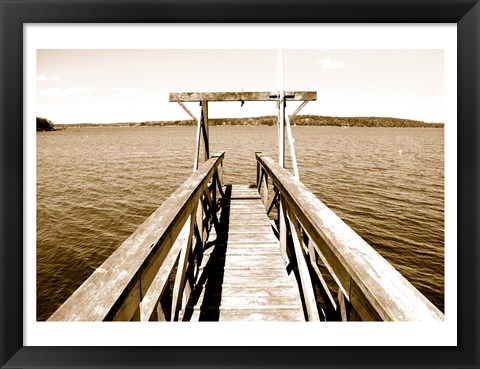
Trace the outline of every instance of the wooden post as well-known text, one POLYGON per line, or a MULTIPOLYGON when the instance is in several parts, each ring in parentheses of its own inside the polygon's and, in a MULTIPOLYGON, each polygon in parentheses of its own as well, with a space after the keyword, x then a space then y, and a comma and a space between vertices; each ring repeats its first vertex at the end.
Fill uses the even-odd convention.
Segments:
POLYGON ((291 159, 292 159, 292 164, 294 175, 297 179, 301 179, 299 177, 299 172, 296 157, 293 135, 291 131, 291 128, 290 121, 287 115, 285 115, 286 127, 287 134, 289 142, 291 159))
POLYGON ((279 227, 279 236, 280 250, 283 258, 286 264, 290 263, 289 262, 286 250, 287 242, 286 226, 285 211, 285 206, 284 201, 280 193, 279 195, 279 209, 278 213, 279 227))
POLYGON ((339 288, 338 292, 338 296, 339 308, 342 322, 343 321, 348 321, 347 313, 346 308, 347 308, 346 304, 347 305, 345 297, 341 288, 339 288))
POLYGON ((285 167, 285 108, 284 91, 280 91, 279 104, 279 144, 278 142, 279 148, 279 164, 281 167, 285 167))
POLYGON ((200 116, 197 122, 196 143, 196 147, 194 161, 194 165, 193 169, 194 173, 198 168, 199 164, 200 144, 202 131, 201 125, 202 126, 203 113, 203 109, 201 107, 200 116))
POLYGON ((304 299, 306 309, 309 322, 310 321, 320 321, 316 301, 315 295, 311 279, 302 244, 303 243, 300 237, 300 229, 298 228, 297 221, 292 215, 287 218, 289 221, 297 263, 304 299))
MULTIPOLYGON (((277 69, 277 78, 279 90, 278 98, 279 136, 278 144, 279 154, 278 161, 280 166, 284 168, 285 166, 285 102, 284 79, 284 56, 283 49, 278 50, 277 59, 278 64, 277 69)), ((288 263, 288 257, 286 251, 286 240, 287 236, 286 233, 285 206, 281 193, 278 198, 280 203, 278 216, 279 222, 279 227, 280 249, 285 262, 288 263)))
POLYGON ((210 186, 209 185, 213 206, 213 211, 215 214, 216 216, 217 206, 217 173, 216 171, 214 175, 212 178, 212 182, 210 186))
POLYGON ((283 49, 279 49, 277 55, 277 80, 279 92, 278 97, 279 121, 279 165, 285 168, 285 102, 284 79, 284 53, 283 49))
POLYGON ((187 268, 190 251, 192 243, 192 239, 194 227, 194 217, 196 212, 195 209, 187 220, 179 236, 179 241, 182 245, 177 270, 174 287, 172 298, 171 320, 174 321, 178 320, 178 316, 184 288, 186 280, 186 276, 185 273, 187 268))
MULTIPOLYGON (((257 159, 256 166, 256 184, 257 190, 259 187, 260 175, 260 171, 261 169, 260 164, 257 159)), ((255 152, 255 157, 261 153, 259 152, 255 152)))
POLYGON ((268 189, 268 176, 267 172, 263 171, 263 179, 264 187, 263 200, 264 204, 268 204, 268 194, 269 196, 268 189))
POLYGON ((209 143, 208 120, 208 101, 203 100, 200 104, 200 117, 197 124, 196 147, 195 157, 194 164, 194 172, 198 169, 200 158, 200 149, 201 141, 203 141, 204 153, 204 161, 206 161, 210 158, 209 149, 209 143))
POLYGON ((196 212, 196 223, 199 233, 199 241, 203 249, 204 240, 205 242, 204 233, 204 221, 203 204, 203 200, 202 195, 199 200, 196 212))
POLYGON ((201 102, 202 108, 202 124, 203 131, 204 153, 204 160, 206 161, 208 160, 210 156, 209 151, 209 138, 208 117, 208 101, 204 100, 201 102))

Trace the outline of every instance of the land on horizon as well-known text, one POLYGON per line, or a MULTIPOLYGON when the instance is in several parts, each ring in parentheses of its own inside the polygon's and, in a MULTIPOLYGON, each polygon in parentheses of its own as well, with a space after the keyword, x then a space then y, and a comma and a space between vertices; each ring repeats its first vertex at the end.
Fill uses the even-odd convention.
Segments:
MULTIPOLYGON (((386 117, 341 117, 310 115, 300 115, 291 119, 291 124, 295 126, 329 126, 352 127, 402 127, 415 128, 419 127, 424 128, 443 128, 445 123, 427 123, 422 121, 406 119, 386 117)), ((158 121, 132 122, 104 123, 83 123, 61 124, 53 124, 54 130, 61 130, 69 128, 92 127, 122 127, 129 126, 133 127, 144 126, 194 126, 198 123, 192 119, 188 120, 158 121)), ((208 120, 209 126, 221 126, 225 125, 232 126, 271 126, 277 123, 277 116, 262 116, 260 117, 238 118, 213 118, 208 120)), ((37 130, 46 130, 39 127, 37 118, 37 130)))

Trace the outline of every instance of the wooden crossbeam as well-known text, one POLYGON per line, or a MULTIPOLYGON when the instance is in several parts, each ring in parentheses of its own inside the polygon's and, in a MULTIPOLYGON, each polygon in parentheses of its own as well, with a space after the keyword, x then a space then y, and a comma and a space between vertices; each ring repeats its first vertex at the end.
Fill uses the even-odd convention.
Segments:
MULTIPOLYGON (((213 101, 278 101, 278 92, 183 92, 181 93, 169 93, 169 102, 190 102, 213 101)), ((294 91, 292 92, 285 92, 285 100, 292 101, 315 101, 317 98, 317 91, 294 91)))

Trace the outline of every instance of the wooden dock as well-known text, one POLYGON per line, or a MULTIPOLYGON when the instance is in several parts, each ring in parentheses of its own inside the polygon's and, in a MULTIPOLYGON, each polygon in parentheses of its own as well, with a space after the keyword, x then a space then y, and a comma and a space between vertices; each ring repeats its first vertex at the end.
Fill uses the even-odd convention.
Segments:
POLYGON ((219 215, 219 231, 211 233, 207 243, 212 246, 205 250, 200 270, 200 280, 206 281, 197 286, 197 290, 190 299, 183 319, 195 321, 305 321, 300 294, 293 273, 288 275, 285 262, 278 246, 278 240, 274 233, 260 196, 255 186, 243 185, 227 186, 225 201, 219 215))
POLYGON ((444 315, 375 250, 312 193, 300 181, 289 120, 308 102, 316 99, 316 92, 280 92, 276 93, 266 92, 212 93, 179 93, 170 95, 170 101, 177 102, 197 123, 197 138, 192 175, 129 237, 116 250, 50 317, 49 321, 321 321, 327 320, 398 321, 444 321, 444 315), (260 153, 254 153, 257 164, 255 185, 223 184, 223 167, 224 153, 210 155, 208 132, 208 101, 276 101, 279 112, 279 163, 260 153), (293 174, 285 169, 285 141, 286 136, 289 140, 293 174), (285 113, 286 100, 303 101, 289 118, 285 113), (201 102, 198 119, 183 102, 201 102), (202 147, 204 161, 202 165, 200 152, 202 147))

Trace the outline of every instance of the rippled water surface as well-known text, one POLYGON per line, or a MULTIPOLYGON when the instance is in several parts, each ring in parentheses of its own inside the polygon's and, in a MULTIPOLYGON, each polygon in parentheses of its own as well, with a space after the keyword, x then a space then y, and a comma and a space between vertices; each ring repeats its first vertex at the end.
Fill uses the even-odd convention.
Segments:
MULTIPOLYGON (((195 127, 130 127, 126 128, 70 128, 64 131, 37 133, 37 319, 46 320, 82 283, 192 172, 195 142, 195 127)), ((292 127, 301 181, 389 261, 441 310, 444 305, 444 129, 396 128, 292 127)), ((239 127, 221 126, 210 128, 211 152, 225 151, 224 178, 225 183, 255 183, 255 152, 260 151, 277 159, 277 127, 239 127)))

